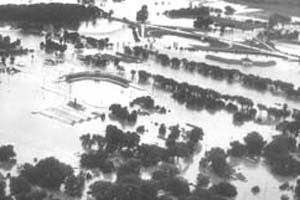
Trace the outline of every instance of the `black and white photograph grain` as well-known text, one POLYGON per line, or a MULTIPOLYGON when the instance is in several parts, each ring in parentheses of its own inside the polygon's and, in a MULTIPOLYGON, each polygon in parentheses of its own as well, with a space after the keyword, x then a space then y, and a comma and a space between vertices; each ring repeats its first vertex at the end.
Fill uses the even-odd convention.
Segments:
POLYGON ((300 0, 0 0, 0 200, 300 200, 300 0))

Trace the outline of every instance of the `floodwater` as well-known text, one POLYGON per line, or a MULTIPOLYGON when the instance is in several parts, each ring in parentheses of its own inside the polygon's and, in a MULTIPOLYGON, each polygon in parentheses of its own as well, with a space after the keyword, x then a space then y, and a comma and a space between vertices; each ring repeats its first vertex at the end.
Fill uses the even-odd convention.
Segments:
MULTIPOLYGON (((1 35, 10 35, 12 39, 20 38, 24 47, 36 50, 33 54, 16 58, 16 63, 25 66, 20 68, 22 72, 14 75, 0 74, 0 144, 11 143, 15 145, 18 163, 32 162, 34 158, 44 158, 52 155, 77 168, 81 149, 79 138, 82 134, 89 133, 103 134, 107 124, 114 124, 120 126, 118 122, 107 120, 103 123, 100 118, 73 125, 67 124, 73 119, 88 116, 88 112, 73 112, 64 120, 58 119, 67 110, 66 104, 75 98, 90 111, 108 113, 108 107, 113 103, 118 103, 126 105, 137 96, 150 95, 155 99, 156 104, 163 106, 172 111, 165 115, 157 114, 139 117, 136 126, 123 126, 124 129, 132 130, 143 124, 148 130, 142 137, 142 142, 163 145, 164 141, 157 138, 158 130, 156 123, 164 123, 168 125, 178 124, 188 129, 186 123, 194 124, 203 128, 205 135, 202 144, 203 150, 195 156, 193 161, 182 175, 190 181, 194 182, 199 171, 198 164, 205 150, 218 146, 227 149, 232 140, 242 140, 250 131, 258 131, 264 136, 265 140, 270 140, 272 136, 278 134, 273 126, 263 126, 250 122, 238 127, 232 124, 232 115, 225 112, 219 112, 212 114, 205 111, 192 111, 179 104, 170 98, 170 94, 154 89, 150 85, 140 86, 141 90, 130 88, 122 88, 113 84, 104 82, 84 81, 72 83, 71 85, 56 81, 65 74, 96 69, 79 62, 76 58, 77 54, 92 54, 98 50, 90 50, 74 53, 74 49, 69 48, 62 59, 64 62, 54 66, 45 65, 44 59, 59 59, 53 54, 47 54, 39 50, 39 43, 43 40, 43 36, 24 35, 16 30, 12 30, 8 27, 2 27, 0 31, 1 35), (47 113, 59 117, 53 119, 35 113, 47 113)), ((251 98, 257 103, 272 105, 279 103, 288 103, 290 107, 299 108, 299 102, 286 101, 283 97, 273 96, 268 93, 262 93, 244 88, 237 84, 230 85, 226 83, 205 78, 200 75, 165 68, 150 60, 142 64, 132 64, 120 63, 125 69, 125 77, 130 78, 130 69, 143 69, 153 73, 171 77, 178 81, 191 83, 206 88, 211 88, 224 94, 239 95, 251 98)), ((276 66, 268 68, 246 68, 239 66, 231 66, 206 60, 205 55, 211 53, 203 52, 183 52, 172 50, 166 50, 166 46, 170 45, 170 40, 181 42, 180 38, 167 36, 157 43, 156 48, 171 55, 216 65, 229 69, 234 68, 246 73, 287 81, 300 87, 299 74, 299 64, 279 59, 269 58, 262 56, 254 56, 249 58, 264 60, 276 60, 276 66)), ((262 163, 255 165, 246 162, 242 162, 234 167, 248 178, 248 182, 233 181, 239 192, 236 200, 269 199, 278 199, 282 193, 277 188, 284 180, 271 174, 266 166, 262 163), (261 195, 253 196, 250 189, 257 184, 262 190, 261 195)), ((177 0, 163 1, 135 0, 127 0, 122 3, 113 3, 109 1, 102 3, 97 0, 97 4, 105 9, 113 9, 116 15, 134 20, 136 11, 145 3, 149 6, 151 24, 156 24, 192 26, 187 20, 169 19, 157 14, 169 9, 189 6, 189 1, 177 0), (131 12, 123 8, 130 8, 131 12)), ((131 29, 118 22, 109 22, 105 20, 98 20, 96 24, 88 23, 83 23, 79 30, 79 33, 99 38, 109 37, 114 44, 119 43, 119 48, 115 47, 111 52, 120 51, 123 45, 134 45, 131 29)), ((241 58, 244 56, 222 53, 216 55, 237 58, 241 58)), ((198 44, 197 42, 185 39, 183 45, 198 44)), ((109 66, 107 72, 118 73, 113 66, 109 66)), ((250 12, 246 8, 237 6, 241 11, 250 12)), ((223 5, 213 0, 212 5, 223 5)), ((29 2, 20 0, 20 4, 29 2)), ((65 2, 76 2, 70 0, 65 2)), ((35 3, 39 1, 31 0, 35 3)))

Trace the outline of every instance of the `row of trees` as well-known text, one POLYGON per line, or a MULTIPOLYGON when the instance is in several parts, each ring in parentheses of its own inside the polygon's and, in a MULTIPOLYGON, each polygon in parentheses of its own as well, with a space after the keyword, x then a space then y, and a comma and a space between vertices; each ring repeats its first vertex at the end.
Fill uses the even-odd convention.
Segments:
MULTIPOLYGON (((149 50, 142 47, 135 47, 132 52, 134 56, 142 57, 144 60, 150 56, 145 56, 145 50, 148 54, 153 55, 157 62, 164 66, 169 66, 173 69, 180 69, 181 66, 185 71, 192 72, 196 72, 200 75, 211 78, 217 80, 222 81, 226 80, 228 83, 232 83, 237 82, 241 84, 245 87, 264 92, 268 91, 275 95, 280 94, 284 95, 292 99, 296 100, 300 98, 300 88, 295 89, 295 86, 291 83, 286 82, 279 80, 273 80, 269 78, 264 78, 255 75, 242 73, 241 71, 233 69, 224 69, 220 67, 199 62, 191 61, 184 59, 175 58, 170 58, 167 54, 163 54, 158 52, 153 52, 149 50)), ((124 53, 128 53, 131 51, 127 51, 124 53)))
POLYGON ((256 115, 257 111, 254 107, 254 103, 249 99, 241 96, 237 96, 223 95, 213 90, 201 88, 201 87, 193 85, 189 85, 188 83, 180 83, 170 78, 166 78, 160 75, 153 75, 145 71, 139 71, 139 81, 143 83, 147 83, 150 77, 153 78, 155 87, 162 89, 171 93, 173 98, 180 103, 186 105, 189 109, 193 109, 198 110, 205 109, 211 112, 215 112, 219 110, 225 110, 234 114, 234 122, 242 123, 248 121, 254 120, 256 115))
POLYGON ((107 37, 99 39, 93 37, 81 35, 77 32, 72 32, 65 30, 63 34, 57 36, 61 38, 60 39, 61 43, 65 43, 69 42, 73 44, 74 44, 75 48, 79 48, 77 49, 83 48, 85 47, 84 43, 85 43, 87 47, 96 48, 102 50, 107 47, 113 45, 110 43, 110 39, 107 37))
MULTIPOLYGON (((176 9, 165 11, 164 14, 172 18, 190 18, 205 17, 209 17, 212 13, 216 13, 219 17, 223 11, 222 9, 205 6, 201 6, 199 7, 193 7, 176 9)), ((224 11, 225 15, 230 15, 234 14, 235 10, 233 7, 229 6, 225 6, 224 11)))

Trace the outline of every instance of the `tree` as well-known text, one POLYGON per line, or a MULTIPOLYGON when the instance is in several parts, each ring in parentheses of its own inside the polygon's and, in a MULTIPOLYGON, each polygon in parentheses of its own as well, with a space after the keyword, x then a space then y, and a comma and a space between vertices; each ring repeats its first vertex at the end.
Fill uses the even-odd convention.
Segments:
POLYGON ((6 195, 5 191, 6 185, 5 181, 0 181, 0 199, 4 199, 4 198, 6 195))
POLYGON ((84 153, 81 155, 80 162, 81 167, 89 169, 100 169, 102 168, 104 163, 107 158, 107 153, 105 151, 101 150, 97 151, 93 151, 88 153, 84 153))
POLYGON ((197 176, 197 180, 196 187, 204 188, 208 187, 208 186, 210 182, 209 177, 201 173, 200 172, 197 176))
POLYGON ((169 127, 170 133, 168 137, 169 138, 175 140, 177 140, 180 136, 180 132, 181 132, 179 128, 179 125, 173 125, 175 126, 171 126, 169 127))
POLYGON ((85 134, 80 137, 82 148, 85 150, 91 150, 92 144, 93 146, 93 142, 90 134, 85 134))
POLYGON ((193 196, 196 197, 201 200, 204 199, 202 200, 210 199, 211 195, 211 194, 208 189, 197 187, 196 187, 192 193, 193 196))
POLYGON ((4 145, 0 147, 0 162, 8 162, 13 160, 11 159, 14 159, 16 155, 16 153, 15 153, 13 145, 4 145))
POLYGON ((136 21, 144 23, 147 21, 149 15, 148 8, 146 5, 143 5, 141 9, 141 10, 138 11, 136 17, 136 21))
POLYGON ((263 138, 259 133, 254 131, 254 132, 249 133, 244 139, 246 145, 247 151, 249 155, 254 155, 258 156, 261 155, 262 150, 264 146, 266 143, 263 138))
POLYGON ((107 144, 106 147, 106 151, 111 152, 113 152, 117 150, 118 149, 122 148, 122 146, 124 142, 124 136, 123 131, 119 129, 116 126, 110 125, 109 124, 106 128, 106 132, 105 139, 107 144))
POLYGON ((202 128, 194 127, 192 130, 187 132, 188 142, 190 144, 193 146, 194 146, 199 143, 199 141, 203 139, 204 133, 202 128))
POLYGON ((169 155, 175 158, 189 158, 187 157, 191 156, 192 152, 190 149, 189 145, 187 143, 181 142, 176 142, 172 145, 169 145, 168 147, 168 151, 169 155))
POLYGON ((269 28, 271 29, 279 23, 283 24, 287 24, 291 22, 291 17, 285 16, 278 14, 273 14, 273 15, 269 17, 269 28))
POLYGON ((158 186, 157 186, 156 182, 154 182, 150 180, 151 181, 142 181, 142 183, 140 185, 140 189, 142 198, 140 199, 147 200, 154 200, 156 199, 158 190, 158 186))
POLYGON ((140 174, 141 164, 142 164, 140 160, 138 159, 129 159, 128 161, 121 165, 117 171, 117 175, 118 179, 122 176, 130 174, 138 175, 140 174))
POLYGON ((230 143, 231 149, 228 150, 228 154, 234 157, 242 157, 247 153, 247 149, 246 146, 238 141, 234 141, 230 143))
POLYGON ((255 186, 251 188, 251 192, 255 195, 259 193, 260 191, 260 190, 259 186, 255 186))
POLYGON ((210 163, 211 163, 210 166, 211 166, 213 170, 216 174, 217 175, 222 177, 230 175, 228 174, 228 165, 226 161, 227 156, 224 150, 218 147, 214 148, 213 148, 209 151, 205 153, 205 156, 210 163))
POLYGON ((267 160, 272 163, 273 162, 280 159, 280 157, 295 151, 296 149, 296 140, 294 137, 290 137, 285 135, 278 135, 280 136, 275 136, 271 142, 265 146, 264 151, 264 155, 267 160))
POLYGON ((138 200, 142 199, 147 200, 152 200, 156 199, 158 189, 155 182, 151 181, 147 181, 141 180, 138 176, 134 175, 128 175, 121 177, 116 183, 112 183, 101 181, 99 181, 95 183, 90 186, 90 191, 89 193, 97 200, 138 200))
POLYGON ((296 183, 295 192, 294 190, 295 196, 295 197, 299 199, 300 197, 300 179, 298 179, 296 183))
POLYGON ((166 178, 163 182, 164 182, 164 190, 171 193, 172 194, 178 197, 182 196, 186 196, 189 195, 190 191, 189 189, 189 185, 187 181, 185 179, 177 177, 168 177, 170 178, 166 178))
POLYGON ((67 194, 73 197, 81 197, 84 189, 85 183, 85 179, 83 175, 79 174, 78 176, 72 175, 66 178, 65 185, 65 190, 66 194, 67 194))
POLYGON ((114 163, 108 159, 106 159, 102 165, 101 169, 104 174, 106 174, 111 173, 115 171, 114 163))
POLYGON ((209 16, 199 16, 199 18, 198 16, 194 22, 193 26, 196 28, 201 28, 206 29, 210 28, 208 27, 213 24, 213 21, 211 17, 209 16))
POLYGON ((138 134, 135 132, 126 132, 124 139, 125 137, 125 145, 127 148, 128 149, 136 149, 138 146, 140 141, 140 137, 139 134, 138 134))
POLYGON ((44 190, 38 189, 34 189, 27 193, 23 193, 16 196, 16 200, 45 200, 47 196, 47 192, 44 190))
POLYGON ((98 181, 94 183, 90 186, 90 190, 89 193, 97 200, 112 200, 111 193, 113 185, 112 183, 103 181, 98 181))
POLYGON ((225 15, 230 15, 234 14, 235 10, 235 9, 230 6, 226 6, 225 9, 225 15))
POLYGON ((148 167, 157 165, 159 162, 163 160, 166 154, 166 149, 160 147, 156 145, 143 144, 138 147, 138 157, 141 161, 143 165, 143 166, 148 167))
POLYGON ((161 124, 159 128, 159 137, 164 138, 165 138, 166 132, 166 128, 165 124, 161 124))
POLYGON ((19 177, 12 177, 10 181, 10 191, 12 195, 17 195, 29 193, 31 190, 31 185, 27 179, 21 176, 17 176, 19 177))
POLYGON ((226 197, 234 197, 238 194, 237 193, 236 187, 231 184, 227 182, 222 182, 218 184, 211 187, 210 189, 213 193, 226 197))
POLYGON ((171 177, 173 177, 179 174, 179 170, 176 165, 168 163, 163 163, 159 165, 157 170, 152 173, 152 179, 155 180, 161 181, 166 178, 171 177))
POLYGON ((63 182, 65 181, 66 177, 73 175, 73 171, 72 167, 64 163, 61 163, 60 161, 53 157, 49 157, 41 160, 34 166, 28 164, 23 166, 21 170, 20 174, 25 178, 32 184, 47 188, 48 189, 58 190, 63 182))

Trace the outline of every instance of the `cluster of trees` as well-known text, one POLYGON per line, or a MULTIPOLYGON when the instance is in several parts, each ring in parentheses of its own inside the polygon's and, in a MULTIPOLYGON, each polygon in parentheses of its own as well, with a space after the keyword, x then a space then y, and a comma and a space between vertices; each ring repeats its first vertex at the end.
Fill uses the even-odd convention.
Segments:
POLYGON ((135 111, 129 112, 127 107, 123 107, 119 104, 112 104, 109 108, 109 109, 111 113, 111 117, 116 119, 122 122, 136 123, 137 119, 137 111, 135 111))
POLYGON ((160 105, 155 105, 155 103, 154 99, 150 96, 141 96, 143 97, 138 97, 130 102, 130 106, 132 107, 136 105, 137 105, 146 110, 150 111, 154 111, 159 113, 164 114, 166 113, 166 108, 164 107, 158 106, 160 105))
POLYGON ((211 112, 215 112, 219 110, 225 110, 234 113, 234 122, 242 123, 248 121, 254 120, 256 115, 257 111, 254 107, 254 103, 249 99, 241 96, 237 96, 223 95, 213 90, 209 89, 205 89, 198 86, 192 85, 187 84, 189 83, 179 83, 173 79, 169 78, 159 75, 153 75, 145 71, 139 71, 139 82, 147 83, 150 77, 152 77, 154 81, 155 86, 164 90, 172 93, 172 97, 181 104, 185 104, 187 108, 198 110, 205 109, 211 112))
POLYGON ((19 48, 21 48, 21 40, 19 39, 14 40, 16 41, 11 41, 11 40, 10 36, 4 36, 0 34, 0 49, 6 50, 8 51, 12 49, 15 50, 19 48))
POLYGON ((261 135, 257 132, 254 131, 250 133, 245 137, 244 138, 244 144, 238 141, 234 141, 230 143, 231 148, 228 150, 228 154, 233 157, 241 157, 245 156, 254 157, 258 157, 262 155, 262 152, 264 147, 266 143, 261 135))
MULTIPOLYGON (((242 157, 247 156, 255 158, 255 157, 259 157, 263 156, 266 161, 270 167, 272 172, 275 174, 283 176, 294 176, 300 174, 300 161, 294 156, 299 149, 295 137, 291 135, 285 133, 278 135, 274 136, 272 140, 268 144, 259 133, 255 132, 250 132, 244 139, 244 144, 238 141, 234 141, 230 143, 231 148, 228 151, 228 155, 241 158, 242 157)), ((222 158, 224 159, 224 155, 222 158)))
MULTIPOLYGON (((278 94, 279 93, 284 94, 291 98, 296 100, 298 97, 299 89, 295 90, 293 84, 277 80, 272 80, 268 78, 262 78, 258 76, 250 75, 242 73, 238 70, 230 69, 223 69, 219 67, 202 63, 191 61, 185 59, 171 58, 167 55, 156 52, 153 52, 142 47, 134 47, 131 51, 127 50, 125 53, 130 53, 136 56, 141 57, 146 60, 150 54, 155 56, 157 62, 164 66, 171 66, 172 69, 178 69, 181 67, 185 70, 191 72, 195 72, 206 77, 208 76, 216 80, 225 80, 229 83, 238 82, 244 86, 248 88, 252 88, 263 92, 268 91, 274 94, 278 94)), ((285 107, 280 109, 273 107, 269 108, 263 105, 258 107, 258 109, 267 111, 268 115, 275 118, 277 120, 290 116, 291 113, 292 112, 285 107)), ((235 114, 235 122, 244 117, 245 121, 252 120, 254 112, 252 109, 252 114, 238 113, 235 114)), ((139 83, 147 83, 151 75, 144 71, 139 71, 139 83)), ((233 111, 237 111, 234 105, 230 103, 227 108, 233 111)), ((173 81, 169 81, 174 83, 173 81)))
POLYGON ((9 185, 10 191, 10 196, 6 197, 4 192, 6 187, 5 182, 0 182, 0 198, 9 200, 13 199, 20 200, 43 200, 50 196, 46 190, 58 191, 62 189, 61 185, 64 186, 64 192, 69 195, 73 197, 81 197, 82 195, 85 183, 85 180, 82 174, 75 176, 73 170, 69 165, 62 163, 54 157, 50 157, 40 160, 37 164, 33 165, 26 163, 20 167, 19 176, 10 177, 9 185))
POLYGON ((263 155, 270 167, 273 173, 283 176, 295 176, 299 174, 300 174, 300 161, 295 157, 293 155, 298 149, 296 139, 293 137, 283 134, 281 135, 275 136, 272 141, 265 146, 263 155))
POLYGON ((56 51, 58 51, 63 52, 67 50, 67 45, 65 44, 61 44, 53 40, 49 37, 46 36, 45 44, 44 42, 41 42, 40 46, 42 50, 43 49, 44 49, 49 52, 56 51))
POLYGON ((273 29, 277 24, 287 24, 291 23, 292 20, 291 17, 282 15, 280 14, 274 14, 270 16, 268 21, 269 29, 273 29))
POLYGON ((204 134, 202 128, 195 127, 191 130, 190 131, 186 131, 184 135, 179 126, 180 125, 169 126, 169 132, 170 132, 166 139, 165 144, 167 148, 167 152, 170 160, 171 158, 174 162, 177 157, 177 159, 182 158, 189 158, 193 155, 196 150, 199 143, 203 138, 204 134))
POLYGON ((299 36, 299 31, 296 30, 292 31, 287 30, 285 31, 275 30, 269 31, 271 30, 267 31, 263 34, 267 35, 269 40, 298 40, 299 36))
MULTIPOLYGON (((252 30, 255 28, 261 28, 266 26, 266 24, 256 20, 256 21, 245 20, 241 21, 242 20, 237 20, 221 16, 221 13, 223 13, 223 10, 218 8, 214 8, 202 6, 200 7, 194 7, 177 9, 173 10, 165 11, 164 14, 172 18, 190 18, 194 19, 194 27, 208 30, 210 25, 214 24, 216 26, 220 26, 221 28, 221 33, 223 33, 226 27, 239 28, 237 29, 248 30, 252 30)), ((224 14, 226 15, 230 15, 234 14, 235 10, 234 8, 230 6, 226 6, 224 10, 224 14)))
POLYGON ((0 34, 0 52, 1 60, 2 64, 6 66, 6 60, 9 55, 11 64, 14 64, 15 59, 15 55, 23 55, 28 53, 29 51, 29 49, 23 48, 21 45, 21 40, 19 39, 14 40, 16 41, 11 41, 11 40, 10 36, 4 36, 0 34))
POLYGON ((51 157, 39 161, 36 165, 32 165, 27 163, 23 165, 21 170, 20 171, 20 175, 21 177, 26 179, 29 183, 35 185, 49 189, 55 190, 59 190, 61 185, 62 185, 67 177, 72 175, 73 174, 73 170, 71 166, 65 164, 60 162, 60 161, 53 157, 51 157))
POLYGON ((87 42, 85 43, 93 48, 98 48, 102 50, 106 47, 113 45, 111 44, 109 39, 108 37, 104 38, 98 39, 91 37, 87 37, 83 36, 82 38, 87 42))
POLYGON ((89 20, 99 16, 104 12, 96 7, 86 7, 81 5, 73 4, 53 3, 47 4, 39 3, 41 4, 17 5, 12 4, 8 5, 0 5, 0 17, 2 21, 22 22, 24 21, 28 22, 32 22, 40 24, 64 24, 71 23, 75 21, 79 21, 89 20))
POLYGON ((246 74, 234 69, 224 69, 220 67, 206 64, 201 62, 189 61, 185 59, 174 58, 170 58, 167 54, 163 54, 158 52, 153 52, 149 50, 140 47, 138 48, 133 48, 133 54, 136 56, 141 56, 146 53, 143 51, 147 51, 154 56, 157 62, 164 66, 169 66, 173 69, 180 69, 181 66, 185 70, 191 72, 196 72, 200 75, 214 79, 222 81, 226 80, 228 83, 232 83, 236 82, 240 83, 245 87, 264 92, 268 91, 274 94, 280 94, 285 95, 290 98, 296 100, 300 98, 300 88, 295 89, 295 86, 291 83, 286 82, 278 80, 273 80, 269 78, 262 78, 262 77, 250 74, 246 74))
POLYGON ((87 134, 80 137, 84 151, 86 152, 81 155, 80 163, 83 168, 92 169, 98 168, 104 173, 110 173, 116 171, 119 173, 120 168, 116 169, 112 161, 114 156, 120 157, 121 159, 125 161, 129 159, 137 159, 143 167, 150 167, 155 166, 161 162, 169 162, 173 163, 176 159, 190 157, 195 152, 196 148, 199 144, 200 140, 202 140, 204 133, 201 128, 195 127, 190 130, 185 132, 184 138, 180 140, 181 131, 178 125, 169 127, 170 133, 166 140, 166 148, 150 144, 140 144, 140 135, 136 132, 125 132, 117 127, 112 125, 107 125, 105 136, 87 134))
POLYGON ((160 164, 156 170, 152 174, 152 178, 149 180, 144 180, 140 178, 140 164, 135 160, 130 160, 123 165, 125 169, 123 171, 118 177, 116 181, 112 183, 110 182, 100 181, 96 182, 90 186, 89 194, 97 200, 129 200, 136 199, 155 200, 178 199, 186 200, 199 199, 205 199, 209 200, 218 199, 224 199, 227 197, 235 197, 237 194, 236 188, 228 182, 222 182, 216 185, 213 185, 208 189, 209 179, 205 176, 201 176, 194 190, 191 191, 189 187, 189 183, 183 178, 179 176, 179 171, 176 166, 169 164, 160 164))
POLYGON ((240 157, 247 156, 253 158, 262 156, 264 148, 266 143, 261 135, 257 132, 250 132, 244 139, 244 144, 238 141, 234 141, 230 143, 231 147, 226 153, 224 149, 217 147, 205 152, 205 157, 202 158, 199 164, 201 168, 207 169, 211 169, 215 174, 221 177, 227 178, 231 178, 232 173, 231 169, 227 161, 228 156, 237 157, 242 158, 240 157))
POLYGON ((194 25, 195 28, 199 28, 208 29, 209 26, 213 24, 214 21, 213 20, 210 16, 210 11, 212 10, 208 7, 202 6, 201 7, 191 8, 183 8, 176 10, 165 11, 167 12, 163 13, 172 18, 195 18, 194 25))
POLYGON ((231 173, 230 168, 226 160, 228 156, 224 150, 222 148, 216 147, 217 148, 212 148, 212 149, 206 152, 205 151, 205 156, 201 159, 199 164, 200 168, 204 168, 205 169, 209 168, 210 169, 217 175, 221 177, 228 178, 230 178, 231 173))
POLYGON ((114 163, 111 161, 112 155, 117 154, 121 154, 121 156, 125 158, 134 156, 139 148, 140 138, 139 134, 136 132, 125 132, 117 127, 112 125, 107 125, 106 130, 105 137, 98 135, 92 135, 88 134, 81 136, 82 146, 86 152, 81 155, 80 163, 83 168, 92 169, 100 169, 104 173, 110 173, 115 171, 114 163))
MULTIPOLYGON (((204 6, 199 6, 201 7, 195 7, 183 8, 166 11, 163 13, 169 17, 174 18, 189 18, 206 17, 211 15, 211 13, 215 13, 219 16, 223 11, 222 9, 204 6)), ((234 14, 235 10, 233 7, 229 6, 225 6, 225 7, 224 11, 225 15, 230 15, 234 14)))
POLYGON ((63 34, 61 35, 59 35, 61 42, 65 42, 63 43, 69 42, 73 44, 74 44, 75 48, 77 48, 79 49, 84 47, 84 42, 88 47, 97 48, 101 50, 102 50, 107 47, 112 45, 110 42, 109 38, 107 37, 99 39, 93 37, 81 35, 77 32, 72 32, 65 30, 63 34))
POLYGON ((199 18, 198 16, 194 22, 193 26, 196 28, 204 29, 208 29, 210 25, 212 25, 214 21, 213 20, 211 17, 207 16, 199 16, 199 18))
POLYGON ((86 64, 88 65, 92 64, 92 65, 97 67, 104 68, 111 62, 111 60, 103 56, 86 55, 87 56, 77 57, 86 64))
POLYGON ((235 13, 235 9, 233 7, 229 6, 225 6, 225 14, 227 15, 231 15, 235 13))
POLYGON ((163 13, 169 17, 174 18, 193 18, 202 17, 206 17, 210 15, 210 8, 205 6, 200 6, 202 7, 188 8, 183 8, 175 10, 165 11, 165 13, 163 13))
POLYGON ((289 134, 293 134, 293 135, 297 136, 300 130, 300 125, 299 121, 300 121, 299 119, 297 119, 293 121, 286 121, 286 120, 280 123, 276 126, 276 129, 281 131, 281 132, 289 134))

